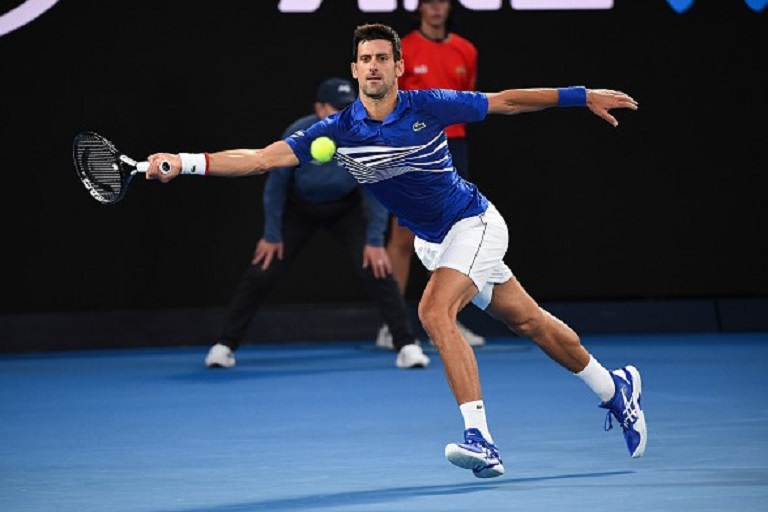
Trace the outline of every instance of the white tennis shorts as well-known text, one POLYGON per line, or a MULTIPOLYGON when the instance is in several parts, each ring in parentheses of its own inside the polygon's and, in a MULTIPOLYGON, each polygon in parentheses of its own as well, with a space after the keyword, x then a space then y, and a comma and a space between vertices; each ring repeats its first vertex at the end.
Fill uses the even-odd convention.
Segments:
POLYGON ((414 242, 415 252, 427 270, 433 271, 441 267, 452 268, 468 276, 474 282, 479 292, 471 301, 483 311, 490 304, 494 285, 503 283, 509 280, 513 274, 503 260, 508 247, 509 236, 506 223, 495 207, 489 203, 488 209, 482 214, 464 219, 454 224, 441 243, 431 243, 417 237, 414 242))

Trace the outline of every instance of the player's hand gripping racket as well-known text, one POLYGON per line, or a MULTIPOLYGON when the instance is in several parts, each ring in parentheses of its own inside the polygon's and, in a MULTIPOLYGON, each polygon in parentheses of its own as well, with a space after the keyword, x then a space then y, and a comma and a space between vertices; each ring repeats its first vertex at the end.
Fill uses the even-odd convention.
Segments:
MULTIPOLYGON (((73 145, 73 153, 74 163, 79 177, 89 192, 95 199, 104 204, 113 204, 119 202, 125 194, 129 183, 136 173, 146 173, 150 165, 148 161, 138 162, 121 153, 112 143, 97 133, 91 132, 82 132, 75 137, 73 145)), ((160 166, 161 172, 166 173, 170 172, 171 166, 169 162, 163 161, 160 166)))

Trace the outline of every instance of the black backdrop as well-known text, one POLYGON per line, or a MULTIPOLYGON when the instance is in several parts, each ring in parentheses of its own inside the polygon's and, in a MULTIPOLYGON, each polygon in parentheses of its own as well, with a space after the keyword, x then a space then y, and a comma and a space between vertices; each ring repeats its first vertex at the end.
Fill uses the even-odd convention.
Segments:
MULTIPOLYGON (((275 139, 291 121, 309 111, 317 82, 330 75, 349 75, 351 32, 358 23, 381 21, 406 32, 414 16, 401 8, 393 13, 361 14, 355 2, 325 0, 316 14, 280 14, 274 2, 102 2, 94 0, 63 0, 33 22, 0 38, 0 151, 2 222, 2 313, 225 305, 248 262, 262 224, 261 195, 264 179, 183 178, 166 186, 135 180, 122 204, 107 208, 92 200, 75 176, 70 154, 72 137, 80 130, 97 130, 113 140, 119 148, 138 160, 155 151, 198 151, 261 146, 275 139)), ((768 296, 765 187, 766 17, 737 0, 699 1, 680 15, 664 1, 616 0, 613 9, 602 11, 517 11, 506 2, 498 12, 477 12, 457 7, 456 30, 475 42, 480 52, 479 89, 493 91, 505 88, 580 84, 625 90, 641 102, 639 112, 619 112, 617 130, 582 109, 552 110, 527 116, 497 117, 470 127, 473 179, 506 216, 512 235, 507 261, 531 293, 543 300, 768 296)), ((327 238, 319 237, 272 300, 276 303, 341 303, 362 300, 362 292, 327 238)), ((424 278, 416 270, 408 297, 416 297, 424 278)), ((0 3, 6 11, 22 2, 0 3)))

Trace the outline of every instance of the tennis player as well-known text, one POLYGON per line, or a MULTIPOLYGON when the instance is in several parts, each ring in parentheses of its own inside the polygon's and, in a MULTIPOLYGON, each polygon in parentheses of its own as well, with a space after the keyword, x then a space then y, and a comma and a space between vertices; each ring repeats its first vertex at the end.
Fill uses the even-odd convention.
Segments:
POLYGON ((147 178, 167 182, 180 174, 203 173, 215 176, 241 176, 261 173, 277 167, 292 167, 311 161, 310 144, 316 137, 327 136, 336 141, 338 161, 416 235, 415 247, 418 258, 432 272, 417 309, 421 323, 438 348, 450 387, 464 420, 464 442, 447 444, 445 454, 449 461, 483 479, 504 474, 502 459, 488 427, 475 353, 457 329, 456 314, 471 301, 518 334, 532 340, 549 357, 582 380, 600 398, 600 407, 607 409, 607 429, 612 426, 611 415, 620 423, 631 457, 641 457, 646 449, 647 429, 641 402, 641 376, 633 365, 609 371, 583 347, 578 335, 567 325, 540 307, 527 293, 504 262, 509 233, 503 217, 474 184, 460 178, 453 166, 443 127, 453 124, 482 121, 488 114, 519 114, 554 107, 585 107, 615 127, 618 123, 610 111, 614 109, 637 110, 637 101, 622 92, 582 87, 511 89, 495 93, 467 92, 441 89, 398 91, 397 80, 404 70, 399 36, 391 27, 379 24, 359 25, 354 31, 352 73, 360 88, 358 99, 344 110, 262 149, 238 149, 209 154, 153 154, 147 178), (162 159, 172 162, 172 171, 163 175, 157 168, 162 159))

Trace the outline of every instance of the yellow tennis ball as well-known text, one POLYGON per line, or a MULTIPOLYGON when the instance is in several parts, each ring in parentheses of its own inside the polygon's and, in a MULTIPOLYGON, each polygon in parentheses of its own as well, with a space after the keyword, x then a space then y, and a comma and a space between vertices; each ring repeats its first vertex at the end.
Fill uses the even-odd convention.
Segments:
POLYGON ((336 150, 336 146, 333 140, 325 136, 321 136, 312 141, 310 151, 313 158, 319 162, 325 163, 331 160, 336 150))

